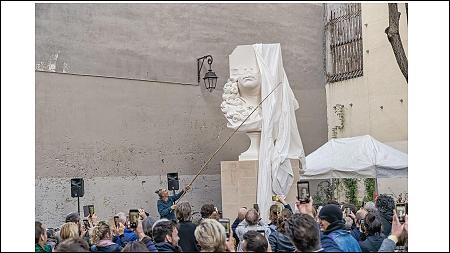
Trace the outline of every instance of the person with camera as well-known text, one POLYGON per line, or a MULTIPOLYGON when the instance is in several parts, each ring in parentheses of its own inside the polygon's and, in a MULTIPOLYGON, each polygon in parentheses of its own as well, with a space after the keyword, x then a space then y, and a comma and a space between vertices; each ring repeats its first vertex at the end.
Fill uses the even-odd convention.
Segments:
POLYGON ((108 223, 104 222, 100 222, 93 228, 92 239, 91 237, 92 241, 91 251, 94 252, 119 252, 122 250, 122 246, 112 241, 113 237, 111 228, 108 223))
POLYGON ((379 249, 383 241, 386 237, 381 233, 381 224, 382 226, 381 220, 377 212, 370 211, 366 216, 364 220, 365 227, 364 230, 364 234, 366 235, 366 239, 364 241, 360 241, 359 243, 362 251, 365 252, 377 252, 379 249))
POLYGON ((154 192, 159 195, 159 199, 157 202, 157 208, 161 219, 165 218, 169 220, 173 220, 176 221, 175 212, 176 206, 175 202, 186 192, 191 189, 189 185, 188 184, 185 188, 178 193, 172 196, 169 196, 169 191, 166 189, 160 189, 154 192))
POLYGON ((71 222, 77 224, 79 231, 80 238, 81 238, 87 242, 89 244, 91 241, 88 231, 89 228, 84 225, 81 221, 80 216, 78 212, 73 212, 71 213, 70 213, 66 216, 65 221, 66 223, 71 222))
POLYGON ((361 209, 357 211, 354 219, 355 221, 356 227, 354 227, 351 231, 352 236, 358 241, 362 241, 366 238, 364 233, 365 223, 365 216, 367 215, 367 211, 363 208, 361 208, 361 209))
POLYGON ((149 252, 157 252, 157 249, 154 242, 153 243, 151 231, 154 221, 151 217, 147 217, 142 220, 143 221, 139 220, 138 225, 135 231, 139 239, 139 242, 143 243, 147 248, 149 252))
POLYGON ((295 251, 295 247, 291 242, 287 235, 286 228, 286 222, 292 215, 291 209, 284 208, 278 216, 272 221, 276 228, 277 229, 271 230, 269 237, 269 242, 273 252, 291 252, 295 251))
POLYGON ((322 232, 321 240, 322 246, 327 251, 327 244, 331 244, 335 243, 341 251, 346 252, 361 252, 361 249, 357 241, 353 237, 350 232, 345 229, 345 224, 343 220, 343 214, 341 209, 339 206, 332 204, 328 204, 323 207, 319 213, 320 225, 322 232))
POLYGON ((403 224, 399 221, 399 219, 395 210, 393 212, 393 219, 391 233, 386 239, 384 239, 378 251, 379 252, 394 252, 396 249, 396 245, 400 246, 404 246, 408 236, 408 217, 407 213, 405 216, 405 220, 403 224))
MULTIPOLYGON (((296 210, 298 210, 298 213, 312 217, 316 222, 315 225, 317 229, 319 232, 320 242, 321 248, 322 248, 324 252, 342 252, 342 251, 339 247, 336 242, 326 235, 323 234, 319 225, 320 221, 319 215, 318 215, 314 215, 313 199, 311 197, 308 202, 304 203, 302 203, 299 201, 296 202, 296 210)), ((339 203, 335 204, 327 204, 330 205, 334 205, 339 208, 339 203)), ((321 210, 322 212, 323 207, 322 207, 319 212, 320 215, 321 210)), ((292 237, 291 235, 291 240, 293 240, 292 237)), ((292 230, 291 228, 291 232, 292 234, 292 230)), ((293 242, 294 244, 295 246, 295 242, 293 242)))
MULTIPOLYGON (((117 226, 116 226, 112 229, 113 233, 113 242, 123 247, 129 242, 132 241, 137 241, 138 237, 134 230, 134 229, 128 227, 128 220, 126 214, 122 212, 120 212, 115 216, 118 216, 118 221, 117 226)), ((140 214, 142 213, 141 211, 140 214)))
POLYGON ((245 219, 238 225, 236 229, 236 233, 240 241, 238 245, 238 251, 242 251, 242 246, 243 238, 244 234, 251 230, 254 230, 264 234, 264 237, 265 235, 267 242, 271 232, 269 226, 261 221, 260 216, 257 210, 255 209, 249 209, 245 215, 245 219))

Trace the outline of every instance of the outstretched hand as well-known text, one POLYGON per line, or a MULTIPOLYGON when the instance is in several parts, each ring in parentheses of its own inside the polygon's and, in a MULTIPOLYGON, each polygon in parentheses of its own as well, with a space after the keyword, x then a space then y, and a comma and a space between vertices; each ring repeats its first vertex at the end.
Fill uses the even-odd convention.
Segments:
POLYGON ((139 214, 142 219, 145 219, 147 216, 144 209, 142 208, 140 209, 139 210, 139 214))
POLYGON ((296 202, 296 205, 300 213, 305 214, 307 214, 314 218, 315 218, 313 212, 313 200, 311 197, 310 200, 308 203, 304 203, 296 202))
POLYGON ((405 216, 405 222, 404 224, 401 224, 398 218, 396 211, 394 209, 394 212, 392 224, 391 234, 397 237, 398 239, 402 234, 404 229, 407 231, 407 219, 405 216), (405 229, 405 225, 406 223, 406 229, 405 229))
POLYGON ((231 228, 230 230, 229 237, 227 239, 226 244, 226 248, 228 252, 234 252, 235 250, 236 241, 235 240, 233 236, 233 232, 231 228))
POLYGON ((288 203, 285 201, 286 197, 287 196, 281 195, 276 195, 277 199, 277 201, 284 205, 285 205, 288 203))

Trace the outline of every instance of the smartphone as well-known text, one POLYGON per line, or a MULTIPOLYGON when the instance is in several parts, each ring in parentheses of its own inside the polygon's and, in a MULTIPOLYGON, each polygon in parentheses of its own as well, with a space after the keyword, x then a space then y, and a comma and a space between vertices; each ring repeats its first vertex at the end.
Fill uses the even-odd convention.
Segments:
POLYGON ((396 206, 396 212, 400 223, 404 223, 405 222, 406 208, 406 204, 404 203, 397 203, 396 206))
POLYGON ((89 208, 86 204, 86 206, 83 206, 84 217, 88 217, 89 215, 89 208))
POLYGON ((88 211, 91 218, 92 216, 95 212, 94 207, 94 205, 88 205, 88 211))
POLYGON ((309 181, 307 181, 301 180, 297 182, 297 198, 301 204, 308 203, 310 202, 310 194, 309 181))
POLYGON ((360 231, 363 232, 365 231, 365 219, 361 219, 360 222, 360 231))
POLYGON ((259 211, 259 206, 256 202, 256 204, 253 204, 253 208, 259 213, 260 209, 259 211))
POLYGON ((350 215, 351 211, 349 207, 346 207, 345 210, 345 216, 348 217, 350 215))
POLYGON ((222 218, 224 219, 219 219, 219 223, 220 223, 224 226, 226 234, 227 239, 230 235, 230 219, 226 218, 222 218))
POLYGON ((129 220, 130 228, 137 228, 138 223, 139 219, 139 210, 137 209, 132 209, 130 210, 129 211, 129 220))
POLYGON ((47 237, 50 238, 54 238, 55 232, 56 231, 52 228, 47 228, 47 232, 46 230, 47 234, 47 237))
POLYGON ((83 219, 83 223, 85 228, 87 229, 90 228, 90 225, 87 219, 83 219))
POLYGON ((114 223, 116 228, 120 227, 119 226, 118 222, 119 224, 119 216, 114 216, 114 223))

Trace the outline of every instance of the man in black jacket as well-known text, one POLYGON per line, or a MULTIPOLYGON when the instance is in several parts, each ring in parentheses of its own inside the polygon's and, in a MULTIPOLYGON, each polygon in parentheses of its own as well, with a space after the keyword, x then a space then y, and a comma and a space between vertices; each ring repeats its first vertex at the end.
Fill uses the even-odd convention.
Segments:
POLYGON ((183 202, 178 204, 175 210, 176 216, 179 222, 178 230, 179 240, 178 244, 184 252, 197 252, 199 251, 197 247, 196 240, 194 234, 195 228, 196 230, 196 225, 191 222, 191 205, 187 202, 183 202))

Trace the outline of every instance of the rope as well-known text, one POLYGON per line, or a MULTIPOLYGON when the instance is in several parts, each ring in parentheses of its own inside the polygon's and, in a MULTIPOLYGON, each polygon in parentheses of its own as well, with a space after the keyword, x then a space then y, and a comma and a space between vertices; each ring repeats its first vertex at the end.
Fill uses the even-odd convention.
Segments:
MULTIPOLYGON (((255 108, 233 132, 223 144, 213 153, 201 168, 195 176, 187 186, 191 186, 200 174, 201 174, 208 164, 213 158, 223 147, 232 137, 247 120, 261 105, 280 85, 283 82, 280 82, 255 108)), ((182 199, 187 192, 188 191, 183 191, 183 192, 179 199, 178 199, 176 203, 180 202, 181 197, 182 199)))

